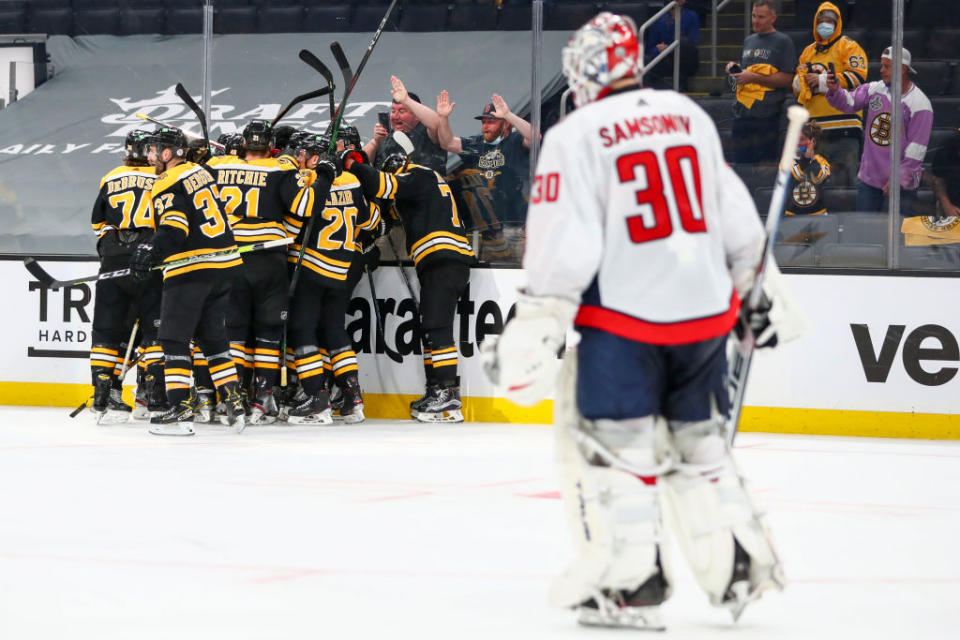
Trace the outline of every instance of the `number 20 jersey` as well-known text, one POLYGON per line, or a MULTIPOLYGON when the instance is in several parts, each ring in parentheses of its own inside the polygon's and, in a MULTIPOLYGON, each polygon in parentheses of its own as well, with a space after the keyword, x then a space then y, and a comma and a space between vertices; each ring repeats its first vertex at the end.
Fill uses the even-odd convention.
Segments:
POLYGON ((727 334, 735 322, 740 299, 752 283, 752 273, 763 250, 763 229, 748 190, 725 162, 716 128, 709 116, 690 99, 671 91, 635 89, 614 93, 575 111, 546 133, 531 192, 524 269, 531 295, 556 296, 581 302, 575 325, 598 328, 622 337, 652 344, 686 344, 727 334))

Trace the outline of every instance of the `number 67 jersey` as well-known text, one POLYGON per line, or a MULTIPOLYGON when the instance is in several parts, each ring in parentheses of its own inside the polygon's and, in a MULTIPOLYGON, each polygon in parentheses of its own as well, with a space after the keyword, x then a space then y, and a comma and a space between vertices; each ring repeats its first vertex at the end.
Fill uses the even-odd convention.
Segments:
POLYGON ((660 345, 684 344, 726 335, 734 325, 742 296, 749 290, 763 249, 764 235, 757 211, 746 187, 724 160, 719 137, 711 118, 689 98, 675 92, 633 88, 616 92, 576 110, 546 133, 530 195, 524 268, 530 295, 557 296, 581 302, 575 325, 597 328, 631 340, 660 345))

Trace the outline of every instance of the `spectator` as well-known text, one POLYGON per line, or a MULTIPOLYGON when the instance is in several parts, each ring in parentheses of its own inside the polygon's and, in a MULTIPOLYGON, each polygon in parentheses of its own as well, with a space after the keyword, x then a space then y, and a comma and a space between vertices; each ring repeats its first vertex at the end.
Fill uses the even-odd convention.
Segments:
POLYGON ((795 161, 792 171, 791 187, 788 195, 785 212, 786 215, 820 215, 828 213, 824 203, 824 187, 831 175, 831 164, 821 155, 817 153, 821 136, 820 126, 815 122, 808 122, 803 126, 799 140, 798 152, 799 156, 795 161))
POLYGON ((799 101, 811 114, 811 121, 818 123, 822 130, 822 138, 818 150, 831 159, 833 173, 842 184, 850 184, 853 172, 858 162, 863 128, 861 120, 863 113, 847 114, 834 108, 826 101, 827 75, 831 68, 837 75, 841 87, 850 92, 867 80, 867 60, 863 49, 857 42, 842 34, 842 20, 838 9, 832 2, 823 2, 817 11, 814 20, 814 41, 804 49, 800 56, 796 74, 793 80, 793 90, 799 101))
POLYGON ((481 121, 481 134, 463 138, 454 136, 448 119, 456 103, 450 102, 448 93, 444 90, 437 100, 437 112, 440 118, 439 139, 444 149, 460 155, 466 169, 475 170, 485 178, 483 188, 476 190, 490 195, 490 211, 486 212, 491 219, 484 221, 487 228, 484 233, 485 245, 490 245, 495 255, 482 254, 485 259, 512 257, 519 260, 522 249, 522 229, 527 208, 522 189, 529 175, 529 148, 534 134, 530 123, 513 113, 500 95, 493 93, 492 100, 475 119, 481 121))
MULTIPOLYGON (((681 22, 679 51, 680 55, 680 91, 687 91, 687 79, 695 74, 699 65, 698 47, 699 43, 700 18, 693 9, 684 7, 686 0, 675 0, 681 9, 681 22)), ((674 11, 670 11, 657 20, 645 33, 645 62, 649 63, 674 41, 675 27, 674 11)), ((674 62, 673 54, 670 54, 644 75, 645 83, 650 85, 664 78, 672 78, 674 62)))
POLYGON ((938 216, 943 217, 955 217, 960 216, 960 128, 947 143, 938 149, 934 157, 932 166, 933 178, 933 189, 938 201, 938 216))
POLYGON ((796 61, 795 48, 789 36, 776 31, 774 24, 777 17, 775 0, 755 0, 752 11, 752 27, 755 32, 744 40, 741 63, 729 62, 726 66, 726 71, 736 86, 736 99, 732 129, 734 144, 734 162, 739 163, 752 163, 778 160, 778 145, 779 123, 787 87, 791 86, 796 61))
MULTIPOLYGON (((859 86, 852 92, 840 87, 837 74, 829 73, 827 99, 831 106, 845 113, 853 113, 867 108, 865 121, 867 128, 858 176, 857 195, 857 210, 862 211, 882 211, 882 204, 889 191, 890 171, 890 146, 892 129, 890 85, 893 73, 891 47, 886 47, 881 58, 881 80, 859 86)), ((900 169, 901 201, 901 215, 913 216, 917 201, 917 193, 922 177, 922 165, 932 129, 933 113, 929 98, 910 80, 910 74, 916 72, 911 65, 911 54, 905 47, 902 51, 902 88, 903 132, 900 169)))
MULTIPOLYGON (((443 174, 446 170, 447 154, 438 144, 437 129, 440 119, 433 110, 421 104, 418 96, 407 91, 401 80, 391 75, 391 87, 392 101, 390 117, 390 124, 393 131, 401 131, 409 137, 414 146, 414 150, 409 157, 412 162, 443 174)), ((391 131, 384 127, 378 122, 374 129, 374 137, 362 148, 368 158, 372 159, 377 168, 387 156, 403 150, 390 136, 391 131)))

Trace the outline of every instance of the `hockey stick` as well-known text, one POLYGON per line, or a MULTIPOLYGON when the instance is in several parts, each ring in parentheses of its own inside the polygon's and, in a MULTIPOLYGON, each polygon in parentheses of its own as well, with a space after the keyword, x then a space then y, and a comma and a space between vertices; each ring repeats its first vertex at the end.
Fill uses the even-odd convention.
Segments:
POLYGON ((335 109, 335 100, 334 96, 335 86, 332 74, 327 66, 316 56, 308 50, 302 49, 299 53, 299 58, 321 74, 324 78, 327 84, 329 91, 329 111, 332 125, 335 109))
POLYGON ((207 124, 205 115, 203 111, 182 84, 178 82, 175 87, 175 91, 178 96, 196 115, 200 123, 204 139, 209 143, 209 137, 207 124))
MULTIPOLYGON (((133 326, 129 337, 122 367, 119 377, 121 384, 129 368, 135 365, 140 359, 139 354, 136 359, 131 363, 130 358, 135 336, 139 327, 139 319, 137 319, 133 326)), ((94 396, 92 395, 69 414, 69 418, 74 418, 86 408, 87 404, 94 396)))
MULTIPOLYGON (((172 128, 180 128, 173 125, 151 117, 141 112, 137 112, 135 115, 140 119, 151 122, 158 125, 158 126, 172 128)), ((208 140, 210 145, 221 150, 225 149, 225 146, 217 142, 208 140)), ((193 134, 181 128, 181 131, 184 131, 184 134, 193 139, 202 139, 202 137, 193 134)))
MULTIPOLYGON (((796 105, 790 107, 787 112, 788 126, 772 197, 768 209, 765 228, 766 240, 763 252, 756 270, 755 280, 746 304, 747 310, 755 310, 760 305, 763 284, 768 262, 773 251, 778 226, 785 207, 788 181, 790 177, 802 127, 810 116, 805 108, 796 105)), ((749 371, 757 340, 747 322, 743 338, 738 343, 734 352, 728 384, 732 395, 730 415, 728 426, 728 441, 731 447, 738 429, 749 371)))
MULTIPOLYGON (((366 266, 364 268, 366 273, 373 301, 373 305, 377 326, 383 342, 385 355, 395 362, 400 363, 404 362, 402 356, 390 348, 386 340, 386 335, 385 326, 381 311, 379 307, 378 301, 372 273, 366 266)), ((376 343, 373 347, 375 351, 376 343)))
POLYGON ((271 122, 271 126, 275 126, 289 111, 293 107, 302 102, 328 94, 330 94, 332 99, 332 87, 327 86, 295 97, 289 104, 285 106, 271 122))
POLYGON ((330 44, 330 49, 334 56, 338 66, 344 79, 345 86, 349 86, 353 78, 353 73, 351 67, 339 42, 335 41, 330 44))
MULTIPOLYGON (((57 289, 78 284, 122 277, 131 274, 131 269, 127 268, 69 280, 57 280, 39 265, 34 257, 25 257, 24 262, 25 267, 44 288, 57 289)), ((174 267, 178 267, 206 260, 210 258, 235 254, 239 254, 287 245, 295 240, 289 237, 281 239, 254 243, 201 255, 193 256, 154 266, 150 270, 159 270, 174 267)))

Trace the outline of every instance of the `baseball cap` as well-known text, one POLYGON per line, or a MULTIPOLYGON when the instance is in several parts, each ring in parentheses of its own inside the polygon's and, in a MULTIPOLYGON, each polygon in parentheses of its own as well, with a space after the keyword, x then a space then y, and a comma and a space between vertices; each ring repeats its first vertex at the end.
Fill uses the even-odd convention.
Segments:
MULTIPOLYGON (((910 53, 906 48, 902 48, 902 64, 907 66, 910 73, 917 74, 917 72, 911 65, 912 61, 912 57, 910 53)), ((893 59, 892 52, 892 46, 888 46, 883 52, 881 58, 892 60, 893 59)))
POLYGON ((503 119, 495 115, 494 115, 496 110, 493 104, 489 102, 489 104, 485 106, 481 115, 474 117, 479 120, 490 118, 495 119, 501 120, 503 119))

